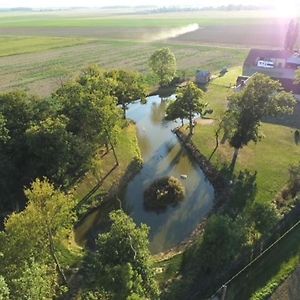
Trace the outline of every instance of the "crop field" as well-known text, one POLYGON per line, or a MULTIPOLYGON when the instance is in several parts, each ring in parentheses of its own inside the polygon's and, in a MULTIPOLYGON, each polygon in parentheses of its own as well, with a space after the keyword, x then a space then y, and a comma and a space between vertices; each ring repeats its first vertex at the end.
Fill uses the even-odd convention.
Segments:
POLYGON ((82 11, 65 11, 67 12, 0 13, 0 90, 5 91, 17 88, 26 90, 42 96, 48 95, 57 87, 59 83, 70 75, 74 76, 79 70, 88 65, 96 63, 105 68, 123 68, 141 71, 150 78, 147 61, 152 52, 161 47, 170 47, 176 56, 179 69, 183 71, 190 77, 194 75, 197 69, 208 69, 214 72, 225 66, 230 67, 241 65, 250 47, 258 46, 279 47, 283 42, 283 37, 286 31, 286 20, 277 20, 270 16, 266 18, 265 12, 200 12, 190 13, 148 14, 122 12, 82 11), (192 24, 198 24, 199 29, 176 37, 176 30, 192 24), (159 40, 160 36, 171 32, 172 38, 159 40))
MULTIPOLYGON (((233 66, 242 62, 247 52, 243 49, 235 49, 227 48, 190 45, 183 45, 175 43, 149 43, 119 40, 101 40, 79 39, 80 44, 55 48, 56 40, 49 36, 48 48, 30 53, 19 53, 26 50, 25 46, 21 45, 21 39, 17 38, 20 45, 15 51, 15 56, 10 52, 9 56, 0 56, 0 89, 3 91, 17 88, 24 89, 42 96, 50 94, 59 84, 61 79, 65 79, 71 74, 72 76, 81 69, 90 64, 98 64, 105 68, 122 68, 136 70, 140 71, 144 73, 149 73, 148 66, 148 60, 153 51, 161 47, 170 47, 174 52, 177 58, 179 69, 186 71, 187 76, 193 76, 198 67, 216 71, 225 66, 233 66)), ((38 43, 40 37, 31 37, 31 43, 38 43)), ((8 43, 15 42, 13 38, 8 38, 8 43)), ((28 43, 28 39, 24 39, 24 42, 28 43)))

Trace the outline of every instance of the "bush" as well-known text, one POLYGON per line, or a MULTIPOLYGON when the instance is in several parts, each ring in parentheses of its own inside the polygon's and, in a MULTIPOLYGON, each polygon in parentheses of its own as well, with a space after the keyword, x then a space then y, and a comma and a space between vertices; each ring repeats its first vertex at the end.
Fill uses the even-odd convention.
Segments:
POLYGON ((146 209, 153 210, 157 211, 164 210, 170 205, 175 206, 179 202, 183 200, 185 195, 185 190, 181 182, 177 179, 173 177, 165 177, 155 181, 145 190, 144 195, 144 202, 146 209))

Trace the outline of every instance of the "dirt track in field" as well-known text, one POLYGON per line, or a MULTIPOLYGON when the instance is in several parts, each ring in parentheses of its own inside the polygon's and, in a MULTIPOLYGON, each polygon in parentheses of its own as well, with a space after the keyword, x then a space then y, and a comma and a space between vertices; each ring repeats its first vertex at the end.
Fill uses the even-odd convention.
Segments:
MULTIPOLYGON (((182 43, 207 44, 232 45, 243 47, 265 47, 280 48, 283 46, 287 28, 287 21, 268 20, 264 22, 262 21, 247 24, 213 25, 202 26, 196 31, 185 34, 171 40, 182 43)), ((126 26, 121 28, 103 27, 92 27, 48 28, 37 28, 33 27, 23 28, 0 28, 0 35, 33 36, 84 37, 89 37, 113 39, 122 39, 141 40, 145 41, 164 32, 165 28, 154 27, 140 28, 126 28, 126 26)), ((299 43, 300 45, 300 36, 299 43)))
POLYGON ((247 47, 254 47, 279 48, 283 47, 287 29, 287 25, 284 23, 272 23, 243 25, 207 26, 196 31, 178 37, 174 40, 182 42, 204 43, 209 44, 218 44, 237 45, 247 47))

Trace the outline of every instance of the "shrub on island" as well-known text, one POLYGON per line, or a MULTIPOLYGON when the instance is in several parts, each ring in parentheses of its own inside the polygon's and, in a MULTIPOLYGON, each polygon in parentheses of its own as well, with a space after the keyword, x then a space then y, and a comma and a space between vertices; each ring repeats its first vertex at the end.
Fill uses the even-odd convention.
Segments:
POLYGON ((155 181, 145 190, 144 195, 144 204, 146 209, 151 210, 158 211, 165 210, 169 205, 174 206, 184 199, 185 191, 184 187, 178 179, 174 177, 164 177, 155 181))

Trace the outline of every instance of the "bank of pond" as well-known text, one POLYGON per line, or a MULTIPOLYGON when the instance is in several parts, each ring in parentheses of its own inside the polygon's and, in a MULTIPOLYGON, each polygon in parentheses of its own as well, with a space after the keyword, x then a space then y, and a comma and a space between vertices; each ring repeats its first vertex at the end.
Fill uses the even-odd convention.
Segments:
MULTIPOLYGON (((180 124, 176 122, 164 120, 166 107, 169 100, 155 96, 150 96, 144 105, 138 101, 129 105, 127 113, 127 117, 136 123, 138 141, 144 163, 141 169, 127 185, 121 194, 121 204, 123 208, 134 220, 137 224, 144 223, 150 227, 150 251, 155 254, 169 250, 187 239, 197 227, 207 216, 214 206, 215 198, 214 188, 200 168, 198 164, 173 132, 180 124), (145 204, 145 193, 156 180, 173 177, 183 192, 178 202, 174 199, 169 199, 169 203, 164 205, 163 209, 149 209, 149 205, 145 204)), ((86 239, 91 240, 104 230, 103 223, 98 218, 103 218, 103 207, 99 207, 80 222, 79 228, 87 233, 86 239)))

